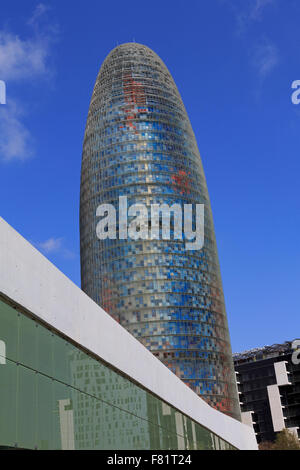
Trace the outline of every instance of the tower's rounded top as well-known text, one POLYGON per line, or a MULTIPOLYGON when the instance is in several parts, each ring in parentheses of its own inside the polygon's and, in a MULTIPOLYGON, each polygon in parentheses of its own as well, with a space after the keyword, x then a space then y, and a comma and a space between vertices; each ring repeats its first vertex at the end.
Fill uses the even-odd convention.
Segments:
POLYGON ((115 50, 116 49, 120 48, 125 49, 134 49, 132 48, 139 49, 146 49, 152 52, 154 52, 152 49, 145 45, 140 43, 134 42, 126 42, 128 43, 123 43, 116 46, 111 52, 115 50))
POLYGON ((126 55, 134 55, 139 53, 154 57, 157 59, 161 60, 159 56, 152 49, 147 46, 146 45, 134 42, 127 42, 129 43, 124 43, 117 46, 111 50, 107 56, 108 59, 108 57, 112 57, 119 54, 121 52, 125 54, 126 55))

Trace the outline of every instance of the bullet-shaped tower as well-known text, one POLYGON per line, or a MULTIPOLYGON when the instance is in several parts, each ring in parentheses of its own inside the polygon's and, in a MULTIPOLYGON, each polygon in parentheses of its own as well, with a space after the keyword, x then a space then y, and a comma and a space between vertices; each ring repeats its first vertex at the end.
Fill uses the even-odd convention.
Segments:
POLYGON ((231 353, 231 349, 211 209, 203 168, 195 137, 185 108, 172 76, 160 58, 148 47, 134 43, 127 43, 117 47, 108 55, 100 69, 93 92, 88 115, 83 147, 80 210, 81 266, 82 289, 133 335, 190 387, 213 407, 239 420, 240 414, 231 353), (95 231, 100 218, 95 214, 100 204, 113 204, 118 214, 119 196, 127 196, 128 205, 143 203, 150 210, 152 204, 204 204, 204 247, 198 250, 187 250, 185 240, 169 239, 110 239, 100 240, 95 231))

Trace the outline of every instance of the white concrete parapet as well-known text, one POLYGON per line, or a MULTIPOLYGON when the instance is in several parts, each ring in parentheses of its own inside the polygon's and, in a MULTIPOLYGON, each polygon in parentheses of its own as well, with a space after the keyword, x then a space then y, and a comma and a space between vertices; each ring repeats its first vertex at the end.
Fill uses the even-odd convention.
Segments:
POLYGON ((39 319, 123 373, 159 397, 167 403, 208 429, 239 449, 258 449, 254 432, 250 427, 212 408, 188 387, 137 340, 92 300, 1 218, 0 219, 0 293, 26 309, 39 319))

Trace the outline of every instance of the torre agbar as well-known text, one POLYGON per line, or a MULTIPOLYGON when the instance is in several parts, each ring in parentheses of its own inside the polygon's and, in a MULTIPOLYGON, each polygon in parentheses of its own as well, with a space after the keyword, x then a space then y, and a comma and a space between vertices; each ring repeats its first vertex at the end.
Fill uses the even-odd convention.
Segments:
POLYGON ((240 415, 227 321, 211 209, 205 177, 195 137, 188 116, 174 80, 162 60, 147 46, 128 42, 113 49, 101 66, 92 95, 85 132, 82 160, 80 218, 82 289, 98 304, 133 335, 195 392, 214 408, 240 420, 240 415), (185 240, 174 239, 172 229, 170 239, 119 239, 99 239, 95 231, 100 218, 95 214, 100 204, 113 204, 118 214, 119 196, 127 196, 128 206, 143 203, 150 210, 151 204, 204 204, 204 247, 198 250, 186 250, 185 240))

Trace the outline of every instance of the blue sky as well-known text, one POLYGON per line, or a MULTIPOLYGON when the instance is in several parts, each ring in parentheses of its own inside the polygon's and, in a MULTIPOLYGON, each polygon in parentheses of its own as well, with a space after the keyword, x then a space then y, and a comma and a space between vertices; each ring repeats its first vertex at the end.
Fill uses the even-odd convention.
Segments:
POLYGON ((300 258, 299 254, 300 202, 299 194, 300 106, 291 102, 291 83, 300 78, 299 40, 300 0, 172 0, 144 2, 134 0, 108 2, 92 0, 54 0, 43 3, 31 0, 2 1, 0 23, 0 79, 7 83, 7 104, 0 106, 0 186, 1 216, 27 239, 33 243, 60 269, 80 286, 79 228, 79 193, 81 152, 86 116, 95 79, 104 58, 117 43, 136 41, 147 45, 160 55, 173 75, 190 117, 202 157, 212 204, 233 350, 237 351, 299 337, 300 258))

